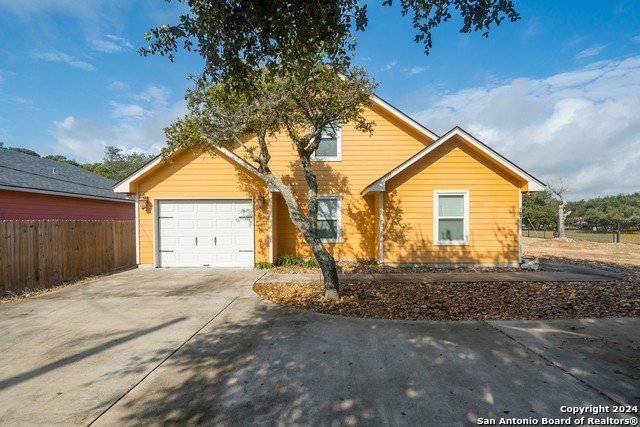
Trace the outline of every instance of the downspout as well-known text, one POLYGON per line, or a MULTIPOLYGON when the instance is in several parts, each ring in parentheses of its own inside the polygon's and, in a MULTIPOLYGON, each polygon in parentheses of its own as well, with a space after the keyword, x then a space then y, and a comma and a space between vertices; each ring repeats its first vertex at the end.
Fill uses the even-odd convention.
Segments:
POLYGON ((140 259, 139 224, 139 208, 138 195, 139 197, 138 190, 138 183, 136 183, 135 200, 135 215, 134 219, 135 223, 134 225, 135 231, 135 250, 136 264, 139 265, 140 263, 140 259))
POLYGON ((378 192, 379 204, 379 228, 378 232, 379 242, 379 247, 378 262, 381 266, 384 262, 384 192, 378 192))
POLYGON ((518 227, 518 263, 522 265, 522 219, 523 215, 522 198, 523 200, 522 194, 522 190, 518 188, 519 204, 518 227))
POLYGON ((268 210, 269 222, 269 256, 268 260, 271 265, 274 261, 273 246, 274 248, 274 239, 273 216, 273 207, 274 209, 273 200, 274 192, 269 192, 268 210))

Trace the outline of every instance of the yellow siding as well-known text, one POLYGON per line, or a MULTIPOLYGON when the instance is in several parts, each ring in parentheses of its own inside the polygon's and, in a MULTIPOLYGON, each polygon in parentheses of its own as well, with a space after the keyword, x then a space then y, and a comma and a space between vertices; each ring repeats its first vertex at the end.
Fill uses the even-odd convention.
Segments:
MULTIPOLYGON (((385 198, 385 230, 384 261, 397 263, 516 262, 518 257, 518 200, 519 183, 506 172, 461 142, 450 141, 387 183, 385 198), (468 189, 470 193, 470 246, 433 246, 433 193, 435 189, 468 189)), ((367 118, 376 123, 374 135, 363 134, 346 123, 342 130, 342 162, 314 162, 321 194, 340 194, 342 198, 342 241, 326 245, 336 259, 379 258, 378 219, 378 193, 361 196, 361 191, 378 178, 421 150, 433 141, 375 105, 366 111, 367 118)), ((253 198, 255 213, 255 261, 269 260, 272 245, 274 258, 285 253, 310 256, 308 247, 290 219, 287 207, 280 195, 274 194, 272 210, 274 237, 270 243, 268 193, 262 181, 228 158, 203 154, 182 153, 172 163, 159 166, 138 182, 138 191, 147 195, 152 202, 158 198, 253 198), (262 209, 258 208, 256 201, 259 194, 267 199, 262 209)), ((286 182, 292 184, 304 210, 306 185, 290 140, 280 137, 270 141, 271 169, 286 182)), ((153 207, 140 212, 140 263, 154 264, 154 214, 153 207)), ((235 153, 244 157, 243 147, 236 147, 235 153)))
POLYGON ((437 149, 386 183, 385 208, 384 263, 514 263, 518 261, 519 205, 520 183, 482 155, 460 141, 452 140, 437 149), (469 190, 469 246, 433 246, 433 213, 434 190, 469 190))
MULTIPOLYGON (((376 247, 375 230, 377 226, 376 212, 374 205, 375 195, 361 196, 360 192, 369 184, 391 169, 422 149, 432 141, 376 106, 366 111, 367 119, 375 122, 375 130, 372 136, 358 131, 348 123, 342 127, 342 162, 315 162, 314 167, 318 177, 319 192, 323 194, 342 194, 342 243, 326 244, 333 256, 341 259, 376 258, 376 247)), ((298 188, 307 188, 302 172, 298 165, 297 156, 289 140, 284 138, 280 138, 271 142, 270 153, 272 157, 270 163, 271 169, 298 188)), ((283 199, 280 197, 276 199, 277 227, 278 231, 276 237, 278 244, 276 256, 287 253, 307 256, 311 254, 304 240, 289 219, 289 214, 283 199)), ((299 191, 300 201, 304 204, 304 192, 299 191)), ((238 148, 235 153, 242 156, 243 148, 238 148)))
POLYGON ((254 198, 255 223, 254 250, 256 261, 268 260, 269 250, 268 206, 266 201, 261 209, 256 201, 258 196, 268 197, 264 182, 248 172, 244 168, 221 156, 212 157, 208 154, 182 153, 175 158, 172 163, 168 163, 157 169, 138 183, 138 193, 147 195, 152 203, 146 210, 139 209, 140 264, 154 264, 154 211, 156 199, 187 198, 254 198))

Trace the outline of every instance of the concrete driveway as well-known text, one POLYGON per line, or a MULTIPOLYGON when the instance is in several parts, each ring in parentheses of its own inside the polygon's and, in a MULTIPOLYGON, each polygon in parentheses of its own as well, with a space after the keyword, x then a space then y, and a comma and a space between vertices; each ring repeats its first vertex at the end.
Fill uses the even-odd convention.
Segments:
POLYGON ((262 273, 248 270, 134 270, 23 301, 0 306, 0 359, 0 424, 126 425, 131 424, 308 425, 473 425, 478 418, 523 417, 567 417, 560 406, 612 405, 616 403, 640 404, 640 344, 638 319, 618 319, 536 322, 413 322, 339 318, 287 309, 261 300, 251 292, 251 285, 262 273))

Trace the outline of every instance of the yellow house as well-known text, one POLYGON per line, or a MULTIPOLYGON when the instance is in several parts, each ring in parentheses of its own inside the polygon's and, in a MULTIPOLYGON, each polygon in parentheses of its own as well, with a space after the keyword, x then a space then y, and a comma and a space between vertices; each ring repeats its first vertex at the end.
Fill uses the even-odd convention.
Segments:
MULTIPOLYGON (((365 114, 375 125, 374 135, 362 134, 347 123, 334 132, 327 132, 313 159, 320 192, 318 226, 326 246, 337 260, 372 259, 388 265, 516 265, 520 261, 521 211, 522 192, 543 190, 544 184, 457 126, 440 137, 375 95, 365 114)), ((116 185, 115 192, 135 194, 137 259, 140 266, 161 267, 217 266, 226 267, 251 267, 258 261, 272 262, 282 254, 311 255, 310 250, 290 220, 287 208, 281 196, 266 185, 254 165, 243 158, 242 147, 233 150, 219 149, 217 155, 188 152, 177 153, 168 163, 158 157, 116 185)), ((281 136, 270 141, 271 169, 294 188, 304 204, 304 179, 290 141, 281 136)))

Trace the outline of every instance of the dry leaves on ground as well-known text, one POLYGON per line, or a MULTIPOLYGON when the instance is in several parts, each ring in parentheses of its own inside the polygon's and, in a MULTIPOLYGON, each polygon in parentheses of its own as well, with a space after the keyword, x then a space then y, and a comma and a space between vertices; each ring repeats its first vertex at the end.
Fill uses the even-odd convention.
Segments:
POLYGON ((415 320, 420 319, 436 320, 545 319, 640 316, 640 282, 625 280, 623 281, 591 283, 587 282, 514 282, 476 283, 398 283, 394 284, 366 283, 341 284, 341 298, 337 301, 326 300, 323 295, 323 286, 319 283, 294 283, 256 284, 254 290, 264 298, 284 305, 321 313, 355 317, 362 317, 415 320))
MULTIPOLYGON (((337 270, 341 273, 425 273, 455 271, 458 272, 490 272, 497 271, 501 272, 522 271, 519 267, 510 268, 500 267, 464 267, 450 268, 428 267, 398 267, 383 265, 379 265, 368 262, 337 261, 337 270)), ((320 273, 320 269, 310 267, 293 265, 295 266, 275 266, 270 269, 271 272, 281 274, 299 274, 320 273)))

